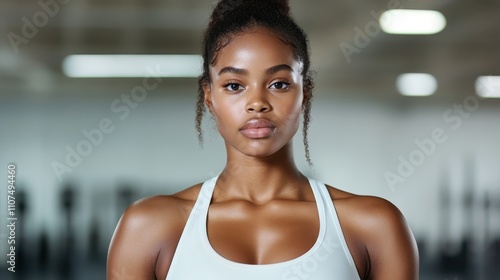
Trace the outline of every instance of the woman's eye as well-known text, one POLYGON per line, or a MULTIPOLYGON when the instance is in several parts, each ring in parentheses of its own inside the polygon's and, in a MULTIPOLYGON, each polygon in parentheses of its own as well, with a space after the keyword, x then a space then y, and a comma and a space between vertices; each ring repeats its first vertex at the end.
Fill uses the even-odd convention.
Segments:
POLYGON ((276 82, 272 84, 272 88, 280 90, 280 89, 284 89, 289 88, 287 87, 291 84, 284 82, 276 82))
POLYGON ((237 91, 242 89, 242 86, 236 83, 231 83, 224 85, 225 88, 230 91, 237 91))

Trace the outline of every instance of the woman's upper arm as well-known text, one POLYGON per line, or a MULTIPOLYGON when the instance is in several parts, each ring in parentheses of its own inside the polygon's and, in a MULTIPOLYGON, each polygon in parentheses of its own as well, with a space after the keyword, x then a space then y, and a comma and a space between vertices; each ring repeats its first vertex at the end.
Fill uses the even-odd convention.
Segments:
POLYGON ((108 253, 107 268, 107 280, 114 280, 124 279, 137 280, 155 279, 154 274, 154 254, 156 250, 153 239, 148 236, 149 219, 147 216, 147 211, 143 211, 140 206, 134 206, 127 209, 121 218, 116 228, 111 241, 108 253))
POLYGON ((156 279, 155 272, 157 259, 165 239, 161 238, 165 229, 157 219, 159 209, 151 206, 151 201, 146 201, 130 206, 122 216, 115 230, 109 247, 107 263, 107 280, 151 280, 156 279))
POLYGON ((372 206, 370 217, 367 224, 369 229, 364 232, 368 233, 365 235, 366 245, 369 257, 370 269, 370 279, 377 280, 417 280, 419 264, 418 257, 418 251, 414 237, 404 217, 398 209, 391 203, 382 199, 378 199, 372 206))

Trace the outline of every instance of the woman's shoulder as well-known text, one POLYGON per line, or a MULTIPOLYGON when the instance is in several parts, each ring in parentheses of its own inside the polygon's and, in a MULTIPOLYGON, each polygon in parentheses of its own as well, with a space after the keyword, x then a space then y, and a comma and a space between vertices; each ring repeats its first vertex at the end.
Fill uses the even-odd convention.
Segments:
POLYGON ((159 195, 147 197, 134 202, 127 208, 119 221, 112 238, 108 254, 108 273, 112 275, 117 270, 121 273, 125 263, 127 271, 136 275, 140 275, 141 279, 150 278, 154 275, 165 275, 190 212, 196 200, 201 184, 197 184, 173 195, 159 195), (156 263, 160 265, 151 265, 156 263))
POLYGON ((166 225, 171 224, 172 226, 173 222, 186 220, 196 200, 202 184, 197 184, 170 195, 156 195, 143 198, 136 201, 130 205, 128 207, 124 213, 122 219, 129 220, 134 223, 143 224, 151 224, 160 225, 165 224, 160 221, 169 221, 166 225))
POLYGON ((358 195, 347 192, 328 186, 328 191, 333 202, 345 237, 357 265, 364 274, 377 275, 385 275, 382 279, 386 279, 386 276, 391 273, 384 274, 390 269, 380 263, 395 263, 406 270, 398 279, 414 279, 414 275, 419 275, 416 271, 418 264, 418 250, 412 233, 401 211, 392 203, 384 198, 373 196, 358 195))
POLYGON ((115 235, 124 236, 141 236, 142 242, 149 242, 152 247, 160 246, 159 242, 174 242, 179 239, 188 217, 197 197, 201 184, 197 184, 172 195, 159 195, 151 196, 140 199, 129 205, 123 214, 117 226, 115 235))
POLYGON ((391 202, 381 197, 366 195, 359 195, 344 191, 328 185, 326 185, 331 198, 340 217, 341 216, 346 215, 350 217, 349 220, 358 223, 360 227, 365 227, 367 228, 380 226, 386 223, 400 223, 404 218, 400 210, 391 202))

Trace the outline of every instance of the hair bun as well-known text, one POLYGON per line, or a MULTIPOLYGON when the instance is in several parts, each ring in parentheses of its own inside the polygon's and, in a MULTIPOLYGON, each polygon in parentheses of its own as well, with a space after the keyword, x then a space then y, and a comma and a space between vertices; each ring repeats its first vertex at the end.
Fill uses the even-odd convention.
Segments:
POLYGON ((243 9, 251 11, 257 9, 259 10, 266 9, 273 11, 285 16, 290 16, 290 8, 287 0, 220 0, 213 11, 211 19, 213 21, 218 21, 222 19, 230 12, 234 11, 238 9, 243 9))
POLYGON ((271 4, 279 11, 283 14, 287 16, 290 16, 290 10, 289 1, 287 0, 275 0, 273 1, 263 1, 270 4, 271 4))

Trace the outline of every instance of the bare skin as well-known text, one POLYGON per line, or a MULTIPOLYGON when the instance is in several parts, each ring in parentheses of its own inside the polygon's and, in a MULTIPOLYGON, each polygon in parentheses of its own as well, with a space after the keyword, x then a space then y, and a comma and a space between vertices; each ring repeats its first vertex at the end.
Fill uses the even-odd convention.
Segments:
MULTIPOLYGON (((298 129, 304 97, 302 83, 302 64, 294 58, 291 49, 268 30, 261 28, 254 28, 234 37, 230 44, 220 51, 215 64, 211 68, 211 84, 205 87, 205 102, 217 123, 217 127, 225 141, 227 153, 227 164, 217 180, 208 214, 207 231, 211 245, 222 256, 236 262, 252 264, 265 264, 281 262, 295 258, 303 254, 313 246, 319 233, 319 219, 313 194, 307 179, 294 164, 291 139, 298 129), (249 136, 242 131, 243 126, 251 119, 263 119, 273 124, 274 128, 264 131, 251 131, 249 136)), ((151 197, 136 202, 127 209, 116 228, 108 253, 107 279, 113 280, 124 279, 142 280, 165 279, 185 224, 199 193, 201 184, 197 184, 173 195, 151 197)), ((381 198, 355 195, 327 186, 337 211, 345 238, 361 279, 387 280, 418 279, 418 255, 414 238, 399 210, 389 202, 381 198)))

